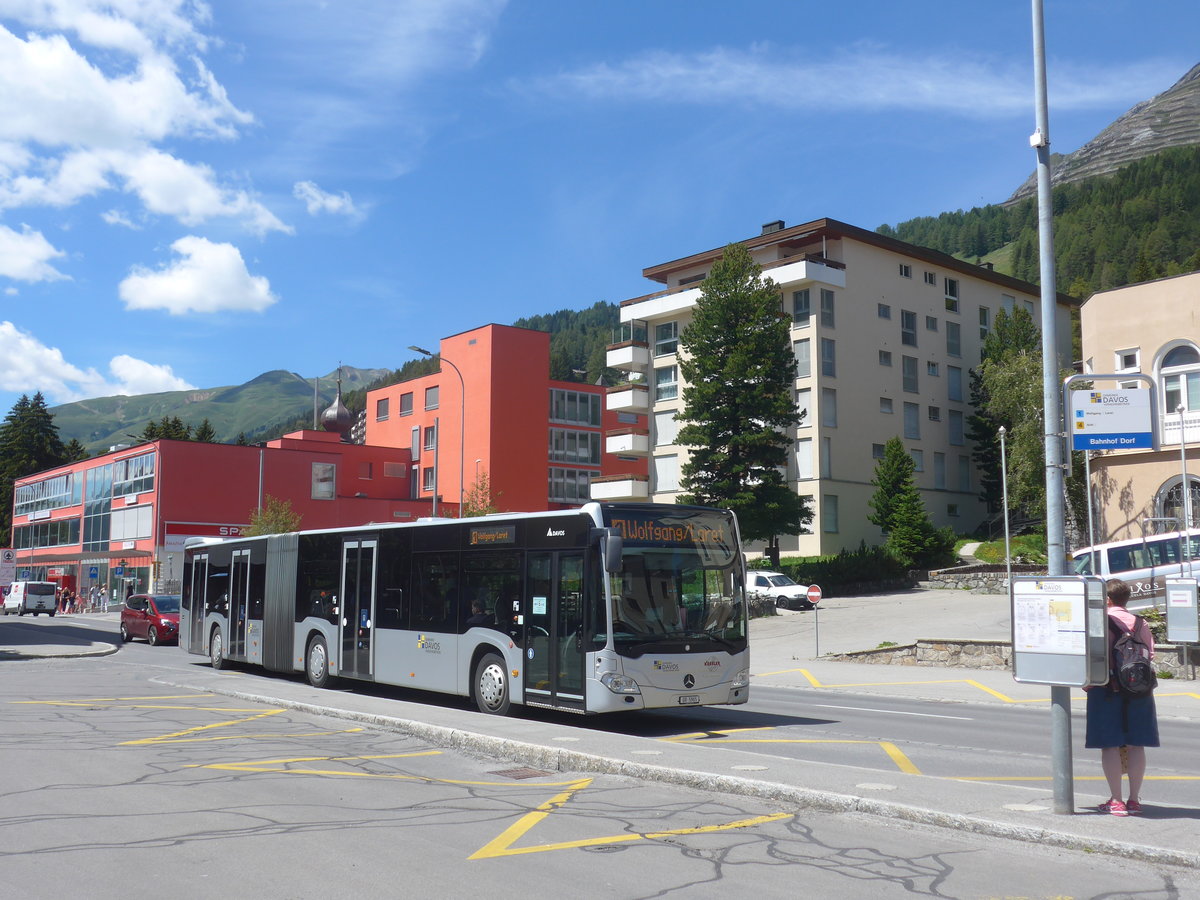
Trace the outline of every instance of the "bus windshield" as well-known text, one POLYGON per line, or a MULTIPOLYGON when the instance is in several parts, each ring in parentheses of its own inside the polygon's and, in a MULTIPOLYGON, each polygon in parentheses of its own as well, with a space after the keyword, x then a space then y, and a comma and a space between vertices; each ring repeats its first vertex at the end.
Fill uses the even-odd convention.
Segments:
POLYGON ((741 564, 731 515, 710 510, 701 512, 681 506, 677 512, 613 516, 611 524, 623 534, 622 568, 608 576, 614 648, 623 655, 638 656, 646 652, 710 652, 716 648, 737 652, 746 646, 746 614, 741 564))

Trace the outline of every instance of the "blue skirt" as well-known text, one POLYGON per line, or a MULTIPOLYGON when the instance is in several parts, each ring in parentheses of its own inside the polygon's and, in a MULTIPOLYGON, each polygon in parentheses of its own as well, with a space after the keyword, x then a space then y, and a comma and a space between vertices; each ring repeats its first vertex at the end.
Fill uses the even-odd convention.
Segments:
POLYGON ((1159 738, 1153 694, 1137 697, 1127 697, 1100 685, 1087 691, 1086 734, 1085 747, 1091 749, 1113 748, 1123 746, 1160 747, 1159 738))

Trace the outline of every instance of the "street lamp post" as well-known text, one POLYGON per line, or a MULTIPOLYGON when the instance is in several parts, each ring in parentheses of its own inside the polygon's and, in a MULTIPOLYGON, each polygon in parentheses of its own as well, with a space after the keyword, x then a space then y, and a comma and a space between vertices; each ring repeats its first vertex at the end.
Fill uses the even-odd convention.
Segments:
MULTIPOLYGON (((465 427, 465 382, 459 369, 451 360, 439 355, 439 360, 451 366, 457 375, 460 382, 460 458, 458 514, 461 519, 464 491, 465 427)), ((432 358, 434 354, 423 348, 411 344, 408 349, 424 356, 432 358)), ((440 433, 437 439, 440 445, 440 433)))

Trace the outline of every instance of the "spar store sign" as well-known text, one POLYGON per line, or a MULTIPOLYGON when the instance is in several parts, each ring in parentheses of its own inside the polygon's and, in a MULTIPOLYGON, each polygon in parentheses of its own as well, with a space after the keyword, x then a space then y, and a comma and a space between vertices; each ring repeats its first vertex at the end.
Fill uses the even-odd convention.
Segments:
POLYGON ((1153 423, 1149 390, 1136 389, 1071 391, 1072 427, 1072 450, 1152 449, 1153 445, 1153 423))
POLYGON ((176 522, 167 522, 166 528, 165 550, 183 550, 186 539, 190 537, 206 537, 231 538, 243 536, 249 529, 249 524, 184 523, 176 522))

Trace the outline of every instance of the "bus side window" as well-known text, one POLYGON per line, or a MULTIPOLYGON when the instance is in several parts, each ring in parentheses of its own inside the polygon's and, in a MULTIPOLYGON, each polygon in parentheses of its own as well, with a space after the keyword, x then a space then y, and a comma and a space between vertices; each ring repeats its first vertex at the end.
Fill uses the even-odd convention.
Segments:
POLYGON ((388 588, 381 592, 378 603, 377 612, 377 626, 381 628, 389 628, 396 629, 404 627, 403 612, 403 590, 399 588, 388 588))
POLYGON ((1113 548, 1108 550, 1109 572, 1113 574, 1129 571, 1138 567, 1131 558, 1133 548, 1127 547, 1113 548))

